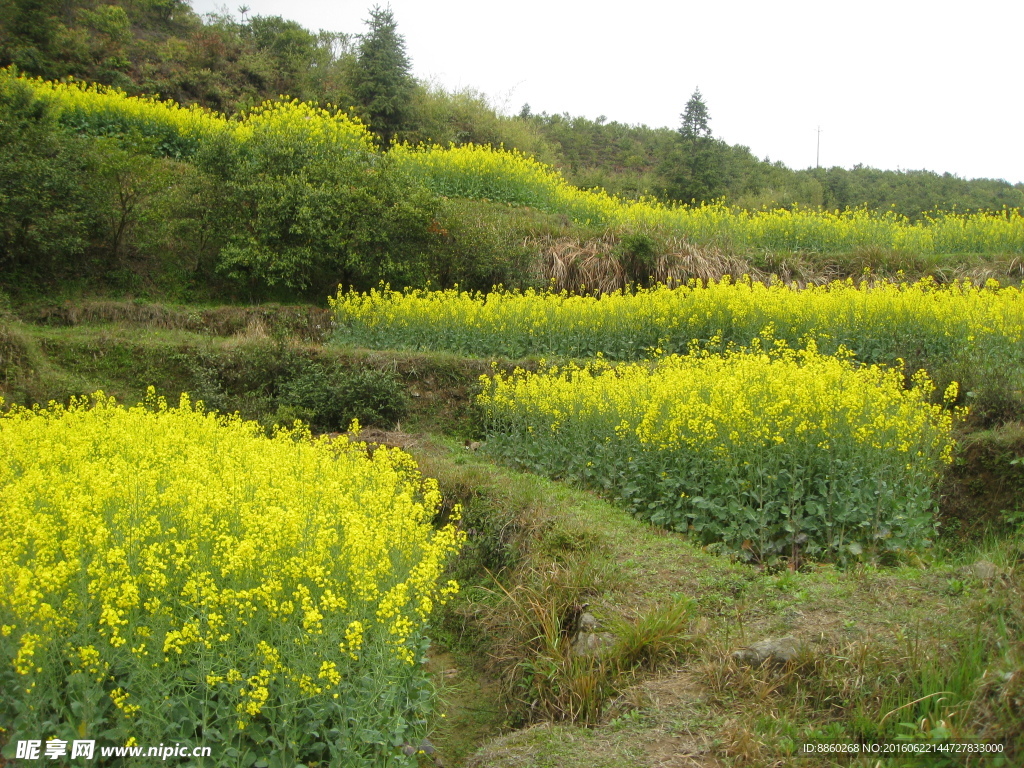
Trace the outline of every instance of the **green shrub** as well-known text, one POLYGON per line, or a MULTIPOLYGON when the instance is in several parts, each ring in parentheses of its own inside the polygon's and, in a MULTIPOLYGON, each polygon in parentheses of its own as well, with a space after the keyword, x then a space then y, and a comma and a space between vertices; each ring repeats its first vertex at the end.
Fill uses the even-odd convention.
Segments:
POLYGON ((212 180, 192 164, 164 158, 154 140, 140 132, 112 137, 72 133, 81 126, 67 126, 52 104, 38 98, 27 83, 8 77, 0 77, 0 259, 6 284, 24 291, 22 285, 74 280, 135 292, 156 284, 164 291, 181 293, 198 280, 208 287, 212 273, 212 257, 223 244, 209 212, 215 210, 212 180))
POLYGON ((282 384, 292 379, 304 360, 294 348, 279 341, 263 339, 251 341, 220 353, 198 349, 177 355, 177 361, 187 373, 190 392, 195 399, 201 400, 208 409, 229 412, 238 411, 248 418, 255 418, 273 410, 282 384))
POLYGON ((640 232, 631 232, 622 236, 615 251, 624 273, 627 282, 647 286, 655 269, 655 261, 657 254, 657 246, 653 238, 648 234, 640 232))
POLYGON ((533 267, 537 259, 537 247, 529 243, 540 234, 558 229, 555 218, 527 208, 519 208, 495 203, 450 199, 443 202, 431 227, 434 237, 429 252, 429 276, 436 286, 443 288, 457 286, 470 291, 489 291, 495 286, 525 288, 537 282, 533 267))
POLYGON ((420 184, 360 140, 361 129, 339 119, 332 121, 318 112, 282 105, 267 107, 245 120, 247 130, 236 136, 211 137, 196 159, 202 169, 220 180, 220 194, 215 202, 215 227, 226 235, 217 272, 260 293, 279 285, 296 292, 319 296, 337 289, 338 285, 370 287, 382 281, 401 286, 423 283, 427 278, 425 255, 433 236, 428 229, 434 215, 434 197, 420 184), (319 127, 336 125, 345 135, 339 139, 319 127))
POLYGON ((371 369, 363 369, 349 372, 318 363, 314 363, 305 367, 293 378, 282 385, 279 400, 281 406, 296 408, 310 414, 310 422, 314 428, 324 431, 343 431, 356 418, 360 423, 383 427, 391 427, 405 415, 408 406, 404 388, 400 380, 390 372, 371 369))
POLYGON ((34 97, 31 88, 20 82, 0 77, 0 267, 4 272, 4 282, 10 285, 13 273, 36 278, 48 278, 74 269, 81 261, 89 246, 97 208, 89 189, 87 172, 91 156, 92 143, 65 134, 57 125, 48 107, 34 97))

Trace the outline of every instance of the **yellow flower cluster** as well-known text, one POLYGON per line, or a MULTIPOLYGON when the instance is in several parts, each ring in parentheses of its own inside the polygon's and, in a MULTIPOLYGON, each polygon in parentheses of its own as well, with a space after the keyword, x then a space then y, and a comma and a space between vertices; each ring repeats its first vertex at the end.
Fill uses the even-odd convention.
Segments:
MULTIPOLYGON (((31 85, 37 97, 71 122, 114 133, 123 132, 130 126, 140 128, 143 135, 176 135, 187 141, 196 142, 213 138, 230 130, 228 121, 223 115, 194 105, 186 108, 170 100, 147 97, 131 97, 116 88, 72 80, 64 82, 22 77, 16 79, 31 85)), ((10 68, 0 71, 0 77, 15 78, 10 68)))
POLYGON ((843 345, 868 362, 895 361, 894 356, 911 337, 929 359, 985 342, 1008 351, 1024 347, 1024 289, 998 286, 993 281, 983 288, 963 281, 941 286, 928 279, 911 284, 884 282, 855 285, 851 280, 798 290, 781 283, 725 280, 605 295, 598 298, 564 293, 501 292, 479 295, 457 291, 374 291, 364 294, 340 292, 331 302, 338 328, 336 341, 378 348, 435 349, 479 356, 501 355, 513 358, 531 354, 588 357, 600 353, 615 359, 635 359, 662 351, 681 353, 688 351, 693 341, 746 344, 767 334, 796 346, 811 337, 822 351, 835 352, 843 345))
POLYGON ((128 718, 140 712, 141 707, 137 705, 127 703, 130 697, 129 693, 119 687, 110 692, 110 697, 117 708, 123 712, 128 718))
POLYGON ((1024 253, 1024 217, 1018 209, 969 214, 944 212, 913 222, 891 211, 876 212, 865 209, 834 211, 802 208, 759 210, 735 209, 721 202, 691 206, 668 206, 651 199, 621 200, 600 189, 582 190, 569 184, 557 171, 521 153, 488 146, 465 145, 448 147, 397 147, 391 152, 405 168, 440 194, 531 206, 545 211, 567 215, 578 223, 605 227, 663 231, 699 244, 739 253, 750 251, 848 252, 867 247, 919 254, 977 253, 982 254, 1024 253))
POLYGON ((286 101, 268 101, 241 116, 238 120, 229 122, 234 139, 242 145, 255 139, 270 136, 296 149, 301 146, 312 147, 328 147, 332 149, 369 154, 375 151, 370 133, 358 119, 341 112, 321 108, 296 100, 286 101))
POLYGON ((901 370, 875 366, 854 366, 838 357, 818 354, 813 344, 798 352, 783 347, 766 352, 755 343, 753 351, 665 357, 649 363, 625 363, 614 366, 602 359, 585 366, 545 367, 537 374, 518 369, 511 375, 482 376, 483 391, 477 402, 500 419, 521 418, 556 433, 583 422, 610 435, 633 435, 641 445, 661 450, 705 451, 725 459, 749 448, 759 449, 790 442, 807 442, 819 450, 833 450, 846 439, 865 444, 876 450, 950 460, 952 413, 927 401, 934 387, 923 373, 918 374, 919 386, 904 390, 901 370))
MULTIPOLYGON (((38 98, 50 106, 65 123, 87 132, 114 135, 134 132, 157 140, 163 153, 181 156, 189 155, 204 143, 226 136, 243 146, 254 139, 271 134, 285 142, 371 153, 375 150, 370 134, 358 119, 332 109, 323 109, 296 99, 265 102, 234 119, 198 106, 182 107, 171 100, 130 96, 115 88, 75 81, 61 82, 19 77, 19 81, 29 84, 38 98)), ((0 78, 15 78, 12 69, 0 69, 0 78)))
POLYGON ((765 351, 756 342, 750 350, 665 357, 652 362, 612 365, 600 359, 582 368, 575 365, 484 377, 478 401, 488 419, 489 450, 550 474, 575 477, 599 488, 611 489, 639 514, 660 524, 695 532, 708 541, 721 540, 764 556, 795 542, 801 549, 836 550, 845 542, 892 538, 893 547, 919 543, 930 524, 931 490, 942 463, 951 461, 953 421, 959 414, 928 402, 934 387, 923 372, 916 374, 913 388, 904 388, 902 370, 858 365, 838 357, 818 354, 813 343, 798 352, 779 344, 765 351))
POLYGON ((0 539, 0 661, 23 679, 71 667, 103 685, 123 716, 137 716, 146 694, 136 681, 149 678, 176 679, 176 669, 188 667, 211 687, 222 686, 237 702, 237 713, 257 717, 274 695, 325 694, 336 688, 366 645, 384 648, 397 665, 411 660, 432 605, 444 603, 454 586, 440 580, 447 558, 459 549, 463 536, 452 524, 437 531, 430 525, 441 499, 435 482, 422 480, 411 457, 398 450, 380 449, 370 459, 361 444, 315 438, 301 429, 266 438, 257 424, 205 412, 183 396, 177 408, 151 393, 145 403, 127 410, 101 394, 33 410, 15 407, 0 416, 0 506, 4 511, 4 534, 0 539))
MULTIPOLYGON (((515 150, 469 144, 444 148, 438 146, 414 148, 404 145, 394 147, 390 153, 397 163, 436 192, 445 196, 487 200, 534 207, 542 210, 569 214, 573 219, 585 224, 610 225, 621 223, 628 206, 600 189, 585 191, 571 185, 559 174, 540 162, 515 150)), ((658 208, 657 203, 651 203, 652 210, 658 208)))

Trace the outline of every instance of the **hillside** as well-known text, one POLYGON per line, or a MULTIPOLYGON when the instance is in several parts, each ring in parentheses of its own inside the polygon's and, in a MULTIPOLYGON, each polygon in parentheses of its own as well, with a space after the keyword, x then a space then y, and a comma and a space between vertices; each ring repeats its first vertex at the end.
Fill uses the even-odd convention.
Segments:
POLYGON ((364 291, 382 282, 397 288, 431 285, 485 291, 496 285, 607 292, 656 281, 712 280, 725 276, 819 283, 845 277, 886 276, 1019 280, 1024 266, 1024 220, 1016 209, 970 213, 939 213, 914 221, 892 211, 780 208, 751 211, 722 204, 667 205, 651 199, 632 200, 573 186, 557 170, 524 153, 485 146, 379 146, 364 123, 344 111, 289 99, 269 100, 236 116, 97 86, 28 78, 0 69, 0 173, 7 181, 7 194, 1 202, 0 259, 7 265, 0 283, 14 293, 97 290, 194 299, 275 300, 300 298, 323 302, 339 285, 364 291))
MULTIPOLYGON (((410 80, 408 102, 396 132, 397 139, 417 144, 487 144, 520 150, 558 168, 572 184, 584 188, 601 187, 615 195, 633 199, 646 195, 689 203, 724 199, 746 209, 798 205, 834 210, 863 206, 877 210, 891 210, 913 219, 936 210, 999 210, 1024 206, 1024 185, 985 179, 968 180, 929 171, 884 171, 866 167, 794 170, 752 155, 748 148, 711 138, 705 142, 687 142, 674 127, 653 128, 565 114, 532 114, 527 104, 516 116, 500 115, 484 95, 469 89, 455 93, 410 80)), ((132 95, 155 95, 232 114, 283 94, 322 106, 339 104, 365 120, 377 134, 390 132, 374 123, 370 97, 360 90, 360 47, 368 34, 360 30, 312 31, 278 16, 197 16, 183 0, 118 0, 104 5, 94 0, 72 0, 58 8, 23 0, 4 0, 0 7, 0 66, 13 65, 26 74, 47 79, 73 78, 117 87, 132 95)))
POLYGON ((720 141, 694 118, 676 131, 561 115, 500 115, 479 92, 447 92, 414 80, 391 11, 375 7, 366 32, 312 32, 280 17, 197 16, 182 0, 0 0, 0 575, 0 768, 93 742, 99 761, 155 746, 184 766, 398 768, 802 768, 1019 765, 1024 748, 1024 185, 867 168, 792 170, 720 141))

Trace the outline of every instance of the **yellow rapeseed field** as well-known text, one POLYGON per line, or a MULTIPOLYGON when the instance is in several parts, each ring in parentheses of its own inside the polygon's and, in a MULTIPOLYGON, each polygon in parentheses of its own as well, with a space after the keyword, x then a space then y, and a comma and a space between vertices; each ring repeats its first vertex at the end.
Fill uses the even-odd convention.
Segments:
MULTIPOLYGON (((929 401, 934 386, 922 371, 914 376, 914 387, 904 388, 902 370, 860 365, 839 357, 819 354, 813 344, 798 352, 779 344, 764 350, 756 343, 748 350, 663 357, 655 361, 612 365, 602 359, 583 366, 548 366, 535 373, 522 370, 482 378, 482 391, 477 400, 485 415, 488 450, 546 474, 574 478, 615 495, 641 517, 757 558, 804 553, 843 559, 872 547, 885 552, 923 545, 932 532, 933 488, 941 465, 952 460, 952 424, 961 414, 929 401)), ((944 393, 947 404, 957 397, 955 383, 944 393)))
POLYGON ((451 524, 437 531, 431 525, 441 499, 435 483, 421 478, 408 454, 381 448, 370 458, 359 444, 313 438, 301 428, 267 439, 256 424, 203 411, 184 396, 176 408, 151 394, 144 404, 128 409, 99 394, 64 407, 12 408, 0 417, 0 650, 0 721, 37 738, 57 722, 67 737, 196 742, 253 751, 272 734, 296 760, 323 759, 347 750, 371 764, 419 728, 415 714, 425 706, 420 660, 426 621, 458 586, 442 579, 446 560, 458 550, 463 536, 451 524), (312 737, 334 729, 334 738, 312 737))
POLYGON ((893 362, 904 347, 913 346, 921 360, 953 355, 972 346, 996 347, 1011 355, 1024 347, 1024 289, 957 282, 941 286, 930 280, 908 283, 879 282, 872 284, 847 281, 797 289, 778 282, 767 284, 745 279, 736 283, 727 278, 721 281, 616 293, 598 297, 534 291, 473 294, 456 290, 398 292, 382 289, 363 294, 341 292, 331 300, 337 326, 336 341, 378 348, 433 349, 480 356, 554 355, 585 358, 600 353, 615 359, 638 359, 658 350, 683 354, 694 344, 746 344, 766 334, 795 346, 814 338, 822 352, 836 352, 842 345, 867 362, 893 362))
MULTIPOLYGON (((865 248, 912 254, 1024 254, 1024 216, 1016 209, 974 213, 940 212, 914 222, 891 211, 792 209, 740 210, 720 202, 697 205, 667 205, 653 199, 623 200, 599 189, 583 190, 569 184, 558 171, 520 152, 487 146, 413 147, 398 145, 388 152, 395 162, 437 194, 529 206, 566 216, 580 225, 630 231, 656 231, 694 244, 742 254, 754 252, 849 253, 865 248)), ((332 108, 327 110, 292 99, 269 102, 234 119, 211 111, 148 97, 130 97, 116 89, 79 82, 65 83, 22 78, 68 127, 94 135, 135 135, 154 140, 156 153, 187 159, 203 144, 224 138, 243 144, 252 132, 268 127, 307 145, 364 152, 368 163, 374 150, 369 132, 357 119, 332 108)), ((11 68, 0 70, 0 77, 16 78, 11 68)))
POLYGON ((740 210, 719 202, 697 205, 666 205, 652 199, 622 200, 600 189, 582 190, 569 184, 557 171, 524 154, 488 146, 469 145, 446 147, 397 147, 391 152, 401 164, 440 194, 524 205, 568 216, 581 225, 644 231, 654 230, 736 254, 752 251, 835 253, 874 247, 912 254, 1024 254, 1024 217, 1017 209, 967 214, 943 211, 914 222, 892 211, 793 209, 740 210))
MULTIPOLYGON (((18 78, 31 86, 37 98, 49 105, 65 125, 93 135, 136 135, 156 141, 155 151, 184 159, 195 153, 201 145, 224 138, 243 146, 256 134, 274 133, 283 141, 291 141, 296 149, 319 146, 369 153, 375 152, 371 137, 366 127, 357 119, 334 109, 326 109, 294 99, 264 102, 237 118, 229 119, 225 115, 197 106, 183 107, 171 100, 129 96, 118 89, 77 81, 61 82, 27 78, 18 78)), ((0 77, 12 77, 10 69, 0 71, 0 77)))

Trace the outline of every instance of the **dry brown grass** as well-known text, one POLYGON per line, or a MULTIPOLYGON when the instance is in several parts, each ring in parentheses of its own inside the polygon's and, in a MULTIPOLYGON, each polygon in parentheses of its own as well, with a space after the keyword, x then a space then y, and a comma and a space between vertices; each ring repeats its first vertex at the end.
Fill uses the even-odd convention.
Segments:
POLYGON ((1024 279, 1024 260, 1019 256, 1005 257, 980 263, 935 265, 913 254, 901 254, 877 247, 864 247, 848 254, 784 253, 763 252, 749 257, 727 253, 713 246, 697 246, 678 237, 658 240, 658 252, 650 265, 650 275, 636 275, 636 261, 624 254, 623 241, 616 232, 587 240, 570 237, 547 237, 533 241, 532 245, 540 254, 535 276, 556 290, 577 293, 604 294, 624 289, 632 282, 674 284, 684 284, 692 279, 706 282, 719 280, 727 275, 734 279, 745 275, 759 282, 774 278, 798 288, 852 278, 858 282, 892 278, 901 274, 912 280, 929 274, 941 282, 966 279, 979 285, 990 279, 1014 283, 1024 279))
MULTIPOLYGON (((557 291, 565 290, 574 293, 610 293, 627 287, 632 278, 623 257, 619 252, 620 240, 616 234, 607 234, 585 241, 569 237, 546 237, 536 242, 541 255, 539 276, 557 291)), ((725 253, 713 247, 697 247, 679 238, 671 238, 663 242, 660 253, 654 258, 650 275, 645 276, 655 283, 678 284, 694 279, 705 281, 718 280, 727 275, 736 278, 746 274, 757 280, 768 279, 768 274, 756 269, 746 259, 725 253)))
POLYGON ((952 273, 954 279, 966 279, 978 285, 984 284, 988 279, 995 279, 1002 283, 1011 282, 1020 282, 1024 277, 1024 258, 1016 256, 994 261, 981 265, 963 266, 955 268, 952 273))

